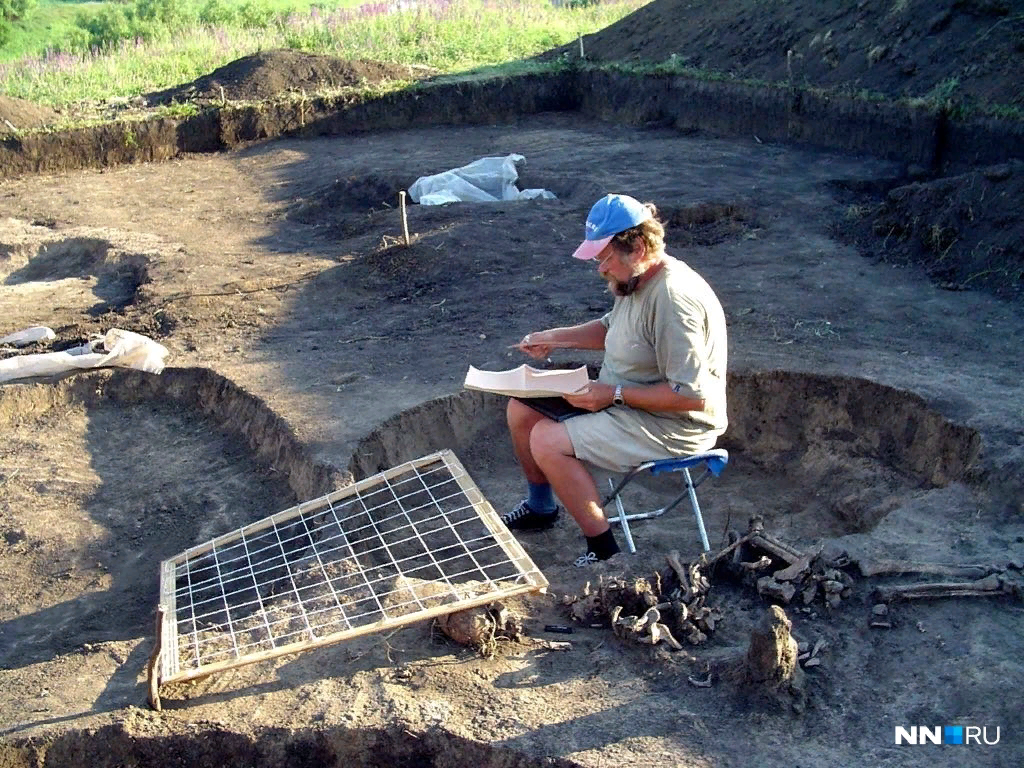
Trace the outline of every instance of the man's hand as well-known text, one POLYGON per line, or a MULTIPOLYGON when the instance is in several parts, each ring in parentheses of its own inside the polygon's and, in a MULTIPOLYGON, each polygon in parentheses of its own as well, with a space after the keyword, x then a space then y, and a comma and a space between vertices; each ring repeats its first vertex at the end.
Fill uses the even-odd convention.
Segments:
POLYGON ((611 385, 594 380, 578 393, 563 395, 564 399, 573 406, 594 412, 602 410, 612 405, 615 388, 611 385))
POLYGON ((515 346, 530 357, 542 360, 547 359, 550 355, 553 348, 552 342, 548 338, 549 331, 540 331, 542 332, 529 333, 515 346))
POLYGON ((549 329, 529 333, 518 343, 511 346, 536 359, 547 359, 554 349, 581 349, 598 350, 603 349, 606 330, 600 319, 574 326, 549 329))

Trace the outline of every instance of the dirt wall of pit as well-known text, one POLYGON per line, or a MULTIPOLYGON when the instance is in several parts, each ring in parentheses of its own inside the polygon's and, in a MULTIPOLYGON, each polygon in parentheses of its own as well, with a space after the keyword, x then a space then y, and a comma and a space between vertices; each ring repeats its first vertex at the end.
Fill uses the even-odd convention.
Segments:
POLYGON ((179 765, 194 768, 333 768, 337 766, 360 766, 364 768, 390 768, 394 766, 435 766, 439 768, 473 765, 484 768, 571 768, 580 764, 563 758, 536 758, 453 735, 439 729, 416 735, 405 728, 381 729, 332 729, 296 731, 285 729, 265 729, 249 735, 218 728, 200 728, 185 735, 169 733, 146 713, 139 713, 128 721, 92 730, 74 731, 49 738, 21 739, 0 747, 0 767, 15 768, 90 766, 94 768, 152 765, 179 765))
MULTIPOLYGON (((964 477, 980 455, 981 439, 976 429, 951 422, 916 394, 857 378, 779 371, 728 375, 729 427, 719 443, 723 448, 745 453, 777 468, 800 465, 808 454, 825 445, 830 451, 878 460, 927 487, 940 487, 964 477)), ((443 447, 466 447, 490 423, 503 422, 506 398, 479 392, 466 391, 427 402, 389 418, 359 443, 348 470, 353 477, 362 478, 443 447)))
POLYGON ((424 85, 376 98, 343 97, 214 106, 188 118, 156 118, 116 122, 70 130, 9 136, 0 141, 0 177, 165 160, 183 154, 221 151, 252 142, 283 136, 339 135, 435 125, 484 124, 513 121, 546 111, 576 111, 585 117, 642 126, 655 126, 719 136, 805 144, 825 149, 863 152, 932 170, 952 171, 1024 157, 1024 122, 993 118, 958 119, 942 110, 824 94, 794 88, 765 87, 676 76, 637 76, 595 70, 424 85))
POLYGON ((352 477, 331 466, 315 461, 289 425, 261 399, 211 369, 167 367, 159 377, 135 370, 104 369, 65 377, 55 384, 44 382, 19 383, 5 386, 0 394, 0 430, 23 422, 36 420, 57 407, 72 402, 94 403, 106 400, 127 406, 158 400, 165 400, 203 414, 226 433, 233 435, 246 447, 255 460, 280 472, 298 499, 315 498, 349 484, 352 477))

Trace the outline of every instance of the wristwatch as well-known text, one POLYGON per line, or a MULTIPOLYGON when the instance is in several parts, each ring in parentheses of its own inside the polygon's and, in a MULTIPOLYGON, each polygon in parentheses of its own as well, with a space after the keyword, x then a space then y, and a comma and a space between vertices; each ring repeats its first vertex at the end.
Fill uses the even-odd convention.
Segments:
POLYGON ((613 398, 613 405, 617 406, 621 406, 625 405, 625 401, 622 394, 622 385, 620 384, 615 387, 613 398))

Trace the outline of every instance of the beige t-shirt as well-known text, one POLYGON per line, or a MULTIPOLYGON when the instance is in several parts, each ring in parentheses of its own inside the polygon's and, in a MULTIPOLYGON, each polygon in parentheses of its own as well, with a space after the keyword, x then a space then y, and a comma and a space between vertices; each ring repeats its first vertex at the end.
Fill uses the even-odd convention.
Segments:
POLYGON ((717 434, 723 433, 727 425, 726 398, 727 338, 725 316, 720 303, 710 286, 702 277, 682 261, 669 257, 666 264, 651 280, 629 296, 616 298, 613 309, 601 319, 607 329, 604 359, 598 380, 606 383, 648 385, 668 381, 680 394, 705 400, 705 410, 680 413, 655 413, 661 418, 678 419, 717 434))

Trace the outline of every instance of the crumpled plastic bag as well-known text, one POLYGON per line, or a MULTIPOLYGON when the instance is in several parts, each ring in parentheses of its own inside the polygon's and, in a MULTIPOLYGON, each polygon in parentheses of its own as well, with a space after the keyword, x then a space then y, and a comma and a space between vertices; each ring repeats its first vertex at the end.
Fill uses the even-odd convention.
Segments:
POLYGON ((465 166, 435 175, 420 177, 408 190, 410 198, 421 205, 437 205, 455 202, 492 202, 537 199, 555 199, 555 195, 548 190, 540 189, 519 190, 516 186, 518 175, 517 165, 525 161, 525 157, 517 153, 502 157, 487 157, 476 160, 465 166))
POLYGON ((166 348, 148 337, 126 330, 113 328, 109 330, 102 337, 65 351, 23 355, 0 360, 0 383, 17 379, 60 374, 79 369, 88 369, 104 367, 118 367, 131 368, 157 374, 161 373, 164 367, 164 360, 169 353, 166 348))

